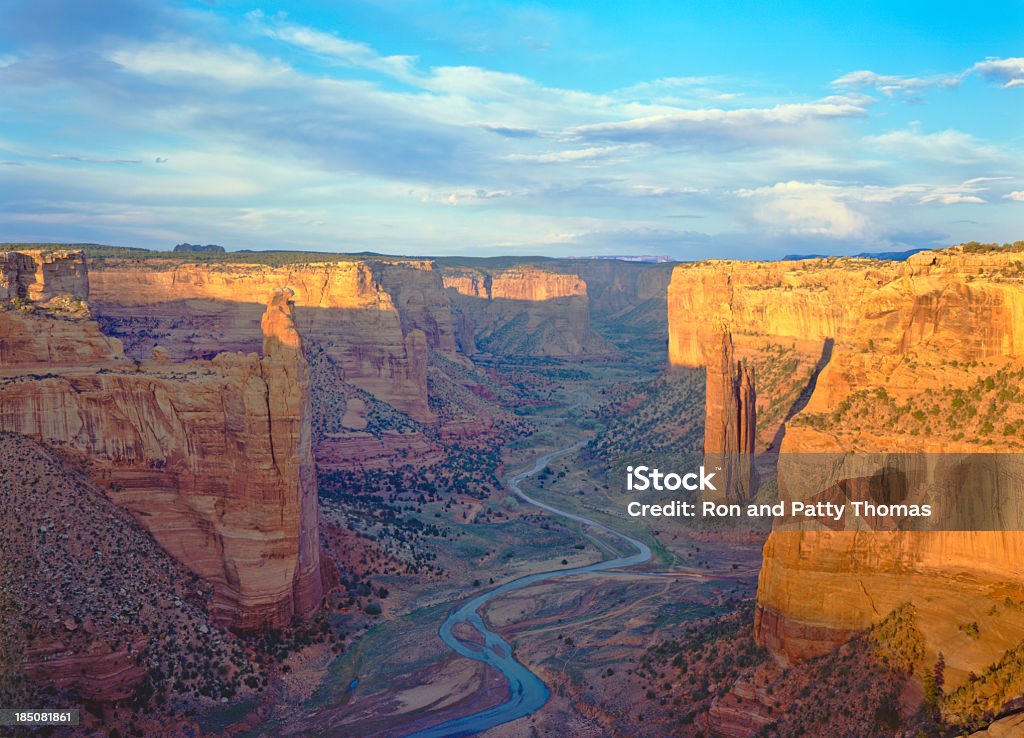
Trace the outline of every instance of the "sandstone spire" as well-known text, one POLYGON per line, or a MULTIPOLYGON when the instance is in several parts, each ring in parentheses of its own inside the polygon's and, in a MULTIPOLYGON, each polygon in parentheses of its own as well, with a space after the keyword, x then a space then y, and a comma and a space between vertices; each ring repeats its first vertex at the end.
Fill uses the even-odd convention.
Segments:
POLYGON ((317 487, 315 467, 312 459, 310 386, 309 371, 301 337, 295 325, 293 295, 289 288, 272 292, 261 323, 263 334, 263 375, 266 382, 271 451, 272 459, 283 485, 294 487, 284 495, 284 505, 298 504, 298 554, 293 585, 294 608, 297 614, 306 614, 316 608, 324 593, 320 574, 317 487))
POLYGON ((721 467, 726 483, 723 490, 727 499, 746 500, 756 494, 756 481, 752 464, 756 437, 756 398, 753 369, 746 361, 736 361, 732 336, 726 325, 721 325, 713 339, 705 345, 706 385, 705 426, 704 450, 706 467, 721 467))

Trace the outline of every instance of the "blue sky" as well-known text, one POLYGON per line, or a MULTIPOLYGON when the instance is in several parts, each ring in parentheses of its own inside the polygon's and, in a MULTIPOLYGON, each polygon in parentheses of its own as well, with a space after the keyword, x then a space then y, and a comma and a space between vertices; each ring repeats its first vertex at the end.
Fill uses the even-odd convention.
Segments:
POLYGON ((181 241, 221 243, 229 248, 299 248, 417 254, 661 254, 683 259, 710 257, 771 258, 787 253, 839 253, 1024 238, 1024 3, 802 2, 491 3, 418 0, 311 2, 104 0, 0 0, 0 241, 86 241, 165 248, 181 241))

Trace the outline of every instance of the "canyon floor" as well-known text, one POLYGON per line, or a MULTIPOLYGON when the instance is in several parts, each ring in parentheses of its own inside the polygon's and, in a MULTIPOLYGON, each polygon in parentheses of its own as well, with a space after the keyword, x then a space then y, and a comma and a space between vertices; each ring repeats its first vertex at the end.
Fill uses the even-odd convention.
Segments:
MULTIPOLYGON (((537 499, 603 523, 646 542, 654 553, 650 562, 630 571, 584 574, 533 585, 490 601, 482 613, 488 626, 512 645, 517 659, 552 687, 552 698, 537 714, 487 731, 493 736, 635 734, 647 713, 646 681, 631 675, 652 643, 673 637, 686 623, 730 613, 754 599, 762 539, 748 535, 716 540, 693 535, 669 520, 656 527, 627 517, 621 494, 611 489, 603 458, 592 445, 553 461, 545 472, 524 482, 524 491, 537 499)), ((385 619, 366 621, 344 654, 332 661, 314 657, 296 662, 281 688, 281 700, 250 735, 399 736, 503 702, 508 697, 504 678, 494 670, 454 654, 439 638, 437 630, 451 608, 483 591, 531 573, 582 566, 606 558, 613 541, 517 501, 504 489, 485 498, 451 505, 442 499, 417 506, 416 518, 444 529, 447 537, 429 537, 418 544, 440 574, 426 578, 414 575, 366 575, 393 594, 384 600, 385 619)), ((617 398, 648 394, 657 380, 650 362, 604 360, 576 365, 496 363, 497 372, 533 375, 525 386, 545 387, 544 404, 521 414, 533 430, 501 448, 502 469, 511 472, 529 465, 536 457, 577 441, 612 440, 610 429, 598 419, 617 398)), ((628 431, 619 430, 618 444, 629 443, 628 431)), ((699 445, 699 436, 684 441, 699 445)))

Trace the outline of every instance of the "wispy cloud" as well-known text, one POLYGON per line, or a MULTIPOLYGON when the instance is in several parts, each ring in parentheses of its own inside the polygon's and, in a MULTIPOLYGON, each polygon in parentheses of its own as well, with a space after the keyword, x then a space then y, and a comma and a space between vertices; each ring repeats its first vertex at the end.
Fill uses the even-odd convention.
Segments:
POLYGON ((1005 159, 1005 154, 999 147, 982 141, 972 135, 953 129, 932 133, 922 133, 916 128, 892 131, 878 135, 865 137, 865 142, 869 147, 893 156, 927 160, 949 164, 976 164, 994 162, 1005 159))
POLYGON ((568 130, 567 134, 584 140, 605 141, 638 142, 672 146, 698 146, 707 145, 754 146, 802 139, 806 141, 810 128, 816 124, 866 115, 867 109, 861 105, 845 102, 820 102, 804 104, 784 104, 763 108, 678 110, 674 112, 621 121, 581 125, 568 130))
POLYGON ((844 75, 832 81, 831 85, 837 88, 858 90, 875 89, 888 97, 902 96, 915 99, 921 92, 931 89, 951 89, 959 86, 965 74, 951 74, 923 77, 888 75, 878 74, 868 70, 859 70, 844 75))
POLYGON ((113 164, 142 164, 141 160, 135 159, 107 158, 102 158, 62 154, 52 153, 46 158, 67 160, 79 162, 113 164))
POLYGON ((574 162, 582 162, 598 160, 607 160, 612 157, 619 156, 629 151, 641 150, 647 147, 643 144, 634 144, 630 145, 623 145, 601 146, 531 154, 509 154, 501 157, 508 161, 534 162, 538 163, 559 164, 574 162))
POLYGON ((288 65, 276 59, 268 59, 250 50, 234 46, 223 48, 209 46, 192 40, 177 40, 134 45, 111 50, 106 57, 131 74, 193 84, 204 79, 231 86, 233 90, 272 86, 280 83, 292 72, 288 65))
POLYGON ((368 44, 343 38, 337 35, 287 21, 283 14, 269 16, 259 9, 248 12, 246 17, 266 36, 295 46, 344 65, 378 71, 402 79, 412 78, 416 56, 402 55, 383 56, 379 54, 368 44))
POLYGON ((976 74, 985 80, 1000 83, 1003 88, 1010 88, 1024 85, 1024 58, 1019 57, 1007 58, 990 57, 960 72, 922 76, 903 76, 877 73, 869 70, 860 70, 848 73, 832 81, 831 85, 839 89, 856 90, 874 89, 889 97, 902 97, 910 101, 919 101, 924 91, 935 89, 953 89, 959 86, 969 75, 976 74))

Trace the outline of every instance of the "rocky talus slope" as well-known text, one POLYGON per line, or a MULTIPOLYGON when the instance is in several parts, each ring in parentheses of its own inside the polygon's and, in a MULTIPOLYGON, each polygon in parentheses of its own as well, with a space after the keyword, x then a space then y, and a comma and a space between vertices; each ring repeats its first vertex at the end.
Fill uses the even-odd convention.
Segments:
MULTIPOLYGON (((210 621, 207 609, 213 595, 212 588, 161 548, 129 512, 114 504, 75 461, 25 436, 4 433, 0 435, 0 513, 4 521, 4 534, 0 538, 0 702, 6 705, 69 704, 83 699, 107 702, 130 699, 145 703, 156 693, 160 702, 202 699, 210 704, 249 690, 261 673, 236 637, 210 621)), ((155 735, 162 726, 154 725, 149 733, 155 735)))

